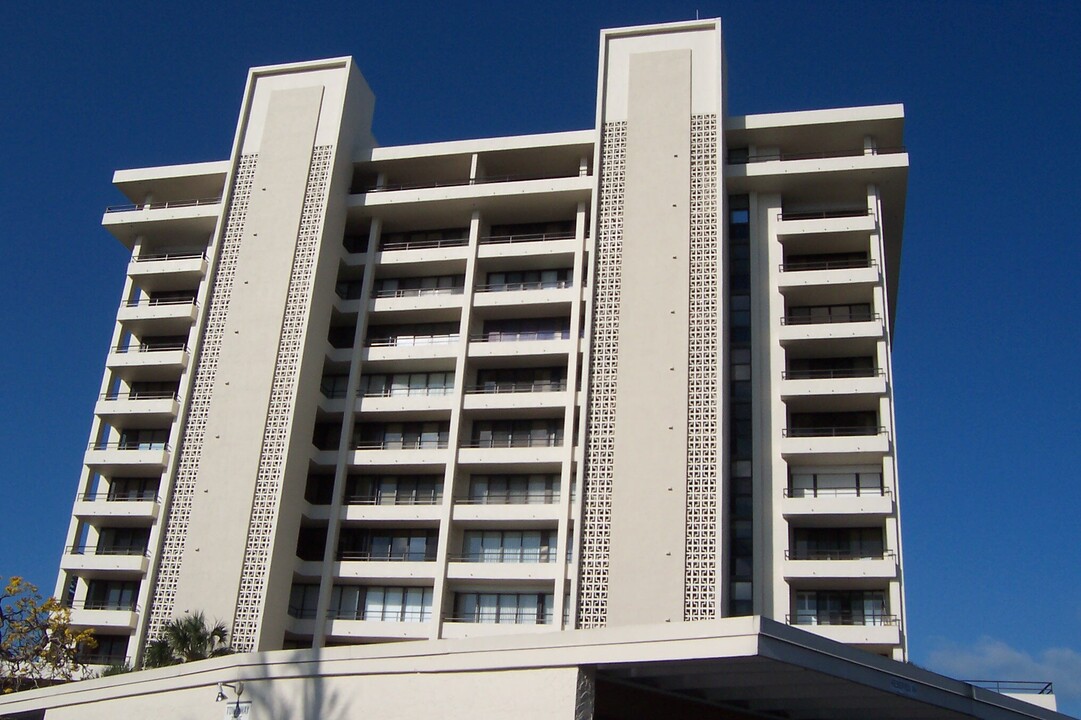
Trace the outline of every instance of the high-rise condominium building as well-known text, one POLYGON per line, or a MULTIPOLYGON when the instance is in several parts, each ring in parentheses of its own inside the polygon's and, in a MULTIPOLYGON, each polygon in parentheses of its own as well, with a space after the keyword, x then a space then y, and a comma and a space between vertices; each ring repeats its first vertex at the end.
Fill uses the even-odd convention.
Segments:
POLYGON ((132 204, 107 209, 103 225, 131 251, 57 586, 76 623, 97 630, 97 662, 135 661, 166 621, 192 611, 225 621, 236 649, 247 651, 671 624, 758 615, 899 660, 906 646, 890 353, 908 170, 899 105, 737 116, 728 114, 718 21, 607 31, 602 36, 596 127, 574 132, 383 147, 370 134, 374 97, 350 58, 252 69, 229 159, 215 162, 118 171, 114 183, 132 204))

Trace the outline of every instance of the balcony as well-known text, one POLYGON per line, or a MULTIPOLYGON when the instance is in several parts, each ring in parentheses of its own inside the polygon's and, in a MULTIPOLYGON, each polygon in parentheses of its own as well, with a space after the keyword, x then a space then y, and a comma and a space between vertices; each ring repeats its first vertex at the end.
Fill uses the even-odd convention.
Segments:
POLYGON ((442 387, 397 388, 387 389, 376 392, 366 391, 357 399, 355 410, 367 413, 422 412, 429 411, 450 411, 454 402, 454 387, 442 387))
POLYGON ((129 418, 133 416, 161 421, 170 421, 177 416, 179 409, 179 397, 175 391, 135 391, 124 393, 109 393, 101 395, 95 407, 95 413, 102 418, 129 418))
POLYGON ((572 351, 573 347, 569 341, 571 336, 569 329, 559 330, 525 331, 493 331, 470 335, 469 357, 541 357, 554 354, 566 354, 572 351))
POLYGON ((377 290, 373 292, 370 307, 372 312, 398 312, 418 310, 432 310, 461 308, 463 300, 464 287, 415 288, 377 290))
POLYGON ((552 381, 485 382, 467 388, 463 407, 467 410, 536 408, 561 408, 568 404, 566 380, 552 381))
POLYGON ((466 464, 471 463, 496 462, 501 463, 561 463, 565 455, 562 436, 546 435, 544 436, 509 437, 498 437, 483 439, 474 439, 461 443, 459 454, 459 461, 466 464))
POLYGON ((812 489, 796 488, 785 488, 781 505, 783 516, 809 515, 825 517, 847 515, 870 515, 887 516, 893 513, 893 500, 888 488, 871 489, 854 487, 812 489))
POLYGON ((778 214, 777 218, 780 222, 777 230, 778 236, 782 237, 810 234, 816 235, 825 233, 872 232, 876 229, 877 218, 868 208, 842 208, 818 211, 787 211, 778 214))
POLYGON ((115 603, 86 601, 81 603, 72 603, 70 623, 75 627, 89 627, 113 630, 134 630, 138 620, 139 609, 132 603, 115 603))
POLYGON ((854 645, 868 645, 886 648, 900 644, 900 621, 897 616, 886 614, 869 615, 848 613, 808 614, 797 613, 793 615, 786 615, 786 623, 845 644, 854 645))
POLYGON ((875 260, 843 260, 801 261, 784 263, 779 266, 780 273, 777 286, 782 289, 826 285, 853 285, 857 284, 872 285, 876 284, 882 279, 879 268, 875 260))
POLYGON ((100 469, 138 468, 160 472, 168 462, 169 446, 164 443, 143 443, 127 441, 118 442, 94 442, 89 445, 84 457, 84 464, 100 469))
POLYGON ((169 375, 177 375, 187 367, 189 355, 186 343, 179 342, 156 345, 148 345, 144 344, 114 348, 108 355, 107 364, 110 369, 123 370, 134 368, 153 368, 160 372, 168 371, 169 375))
POLYGON ((422 438, 402 440, 393 439, 375 440, 363 440, 352 443, 350 463, 355 466, 372 466, 387 465, 405 468, 411 466, 417 466, 437 464, 445 464, 448 459, 448 440, 444 438, 437 439, 422 438))
POLYGON ((857 425, 857 426, 807 427, 782 428, 782 455, 808 454, 841 455, 856 453, 883 454, 889 451, 889 434, 885 427, 857 425))
MULTIPOLYGON (((73 513, 77 518, 86 519, 127 521, 133 524, 141 524, 154 520, 158 515, 160 500, 155 493, 121 494, 97 493, 86 493, 78 497, 74 507, 73 513)), ((109 523, 116 526, 121 523, 109 523)))
POLYGON ((93 577, 100 574, 122 573, 129 576, 142 576, 147 572, 149 565, 148 551, 144 548, 124 546, 116 547, 98 547, 90 545, 76 545, 65 549, 61 562, 61 569, 85 577, 93 577))
POLYGON ((117 315, 118 321, 123 322, 128 329, 137 332, 143 332, 150 329, 163 334, 169 332, 174 334, 185 333, 198 316, 198 306, 193 297, 133 300, 122 305, 117 315))
POLYGON ((808 369, 783 371, 780 392, 782 397, 833 395, 884 395, 887 391, 885 373, 882 369, 866 368, 853 368, 808 369))
POLYGON ((892 551, 860 551, 856 549, 837 548, 833 550, 800 551, 785 550, 784 577, 788 579, 842 579, 849 580, 860 578, 881 580, 895 578, 897 574, 897 563, 892 551))
POLYGON ((190 252, 174 252, 146 253, 131 257, 128 270, 129 276, 141 279, 143 283, 152 282, 159 276, 168 276, 171 282, 182 280, 185 285, 194 286, 207 274, 208 262, 204 252, 200 251, 190 252))
POLYGON ((111 206, 106 209, 101 223, 130 248, 138 235, 152 236, 163 231, 162 225, 166 225, 169 231, 178 231, 196 237, 201 236, 204 240, 214 229, 221 210, 221 197, 209 197, 197 199, 186 199, 138 204, 111 206))
POLYGON ((564 569, 557 563, 558 555, 554 548, 535 559, 516 559, 518 556, 512 551, 508 552, 506 561, 498 561, 487 559, 486 553, 451 556, 447 571, 447 579, 490 582, 511 581, 539 581, 552 582, 564 569))
POLYGON ((515 635, 538 632, 547 632, 558 628, 553 626, 555 614, 551 611, 541 612, 531 608, 502 608, 478 611, 473 613, 451 614, 444 618, 443 637, 452 638, 506 635, 511 634, 515 635))
POLYGON ((460 337, 457 333, 432 335, 406 335, 372 338, 366 341, 364 360, 371 361, 428 358, 455 358, 460 337))

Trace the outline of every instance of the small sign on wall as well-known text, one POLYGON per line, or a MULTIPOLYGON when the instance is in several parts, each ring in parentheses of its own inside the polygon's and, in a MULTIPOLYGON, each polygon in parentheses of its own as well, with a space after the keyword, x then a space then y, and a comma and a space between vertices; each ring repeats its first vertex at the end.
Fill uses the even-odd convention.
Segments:
POLYGON ((224 720, 250 720, 251 716, 251 702, 234 702, 227 703, 224 715, 224 720))

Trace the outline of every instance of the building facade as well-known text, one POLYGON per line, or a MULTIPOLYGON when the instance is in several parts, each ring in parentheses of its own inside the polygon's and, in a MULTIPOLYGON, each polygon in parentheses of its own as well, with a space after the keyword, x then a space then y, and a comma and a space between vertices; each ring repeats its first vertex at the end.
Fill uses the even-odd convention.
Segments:
POLYGON ((684 623, 756 614, 900 661, 906 648, 890 356, 907 178, 900 105, 741 116, 727 114, 720 22, 709 20, 602 33, 596 127, 585 131, 389 147, 378 147, 370 131, 374 97, 350 58, 251 69, 229 160, 116 172, 114 183, 132 204, 107 210, 103 224, 132 251, 57 586, 76 623, 97 629, 97 663, 134 662, 167 620, 195 610, 227 622, 234 648, 255 651, 684 623))

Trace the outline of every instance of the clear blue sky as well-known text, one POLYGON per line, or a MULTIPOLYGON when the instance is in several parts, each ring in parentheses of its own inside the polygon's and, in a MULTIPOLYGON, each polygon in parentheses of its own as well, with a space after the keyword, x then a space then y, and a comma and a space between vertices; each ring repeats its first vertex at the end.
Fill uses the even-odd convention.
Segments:
POLYGON ((124 201, 109 185, 113 169, 227 158, 248 66, 353 54, 377 96, 375 133, 386 144, 587 128, 593 125, 598 31, 603 27, 720 16, 724 20, 731 111, 736 114, 896 102, 905 103, 911 167, 894 353, 909 636, 913 661, 954 674, 1055 678, 1064 710, 1081 713, 1081 576, 1078 381, 1067 367, 1080 356, 1076 275, 1081 268, 1078 161, 1081 156, 1081 3, 698 2, 401 3, 208 3, 1 3, 0 19, 0 210, 5 281, 0 285, 8 340, 0 351, 0 470, 0 575, 22 574, 51 593, 125 267, 125 251, 98 225, 104 206, 124 201))

